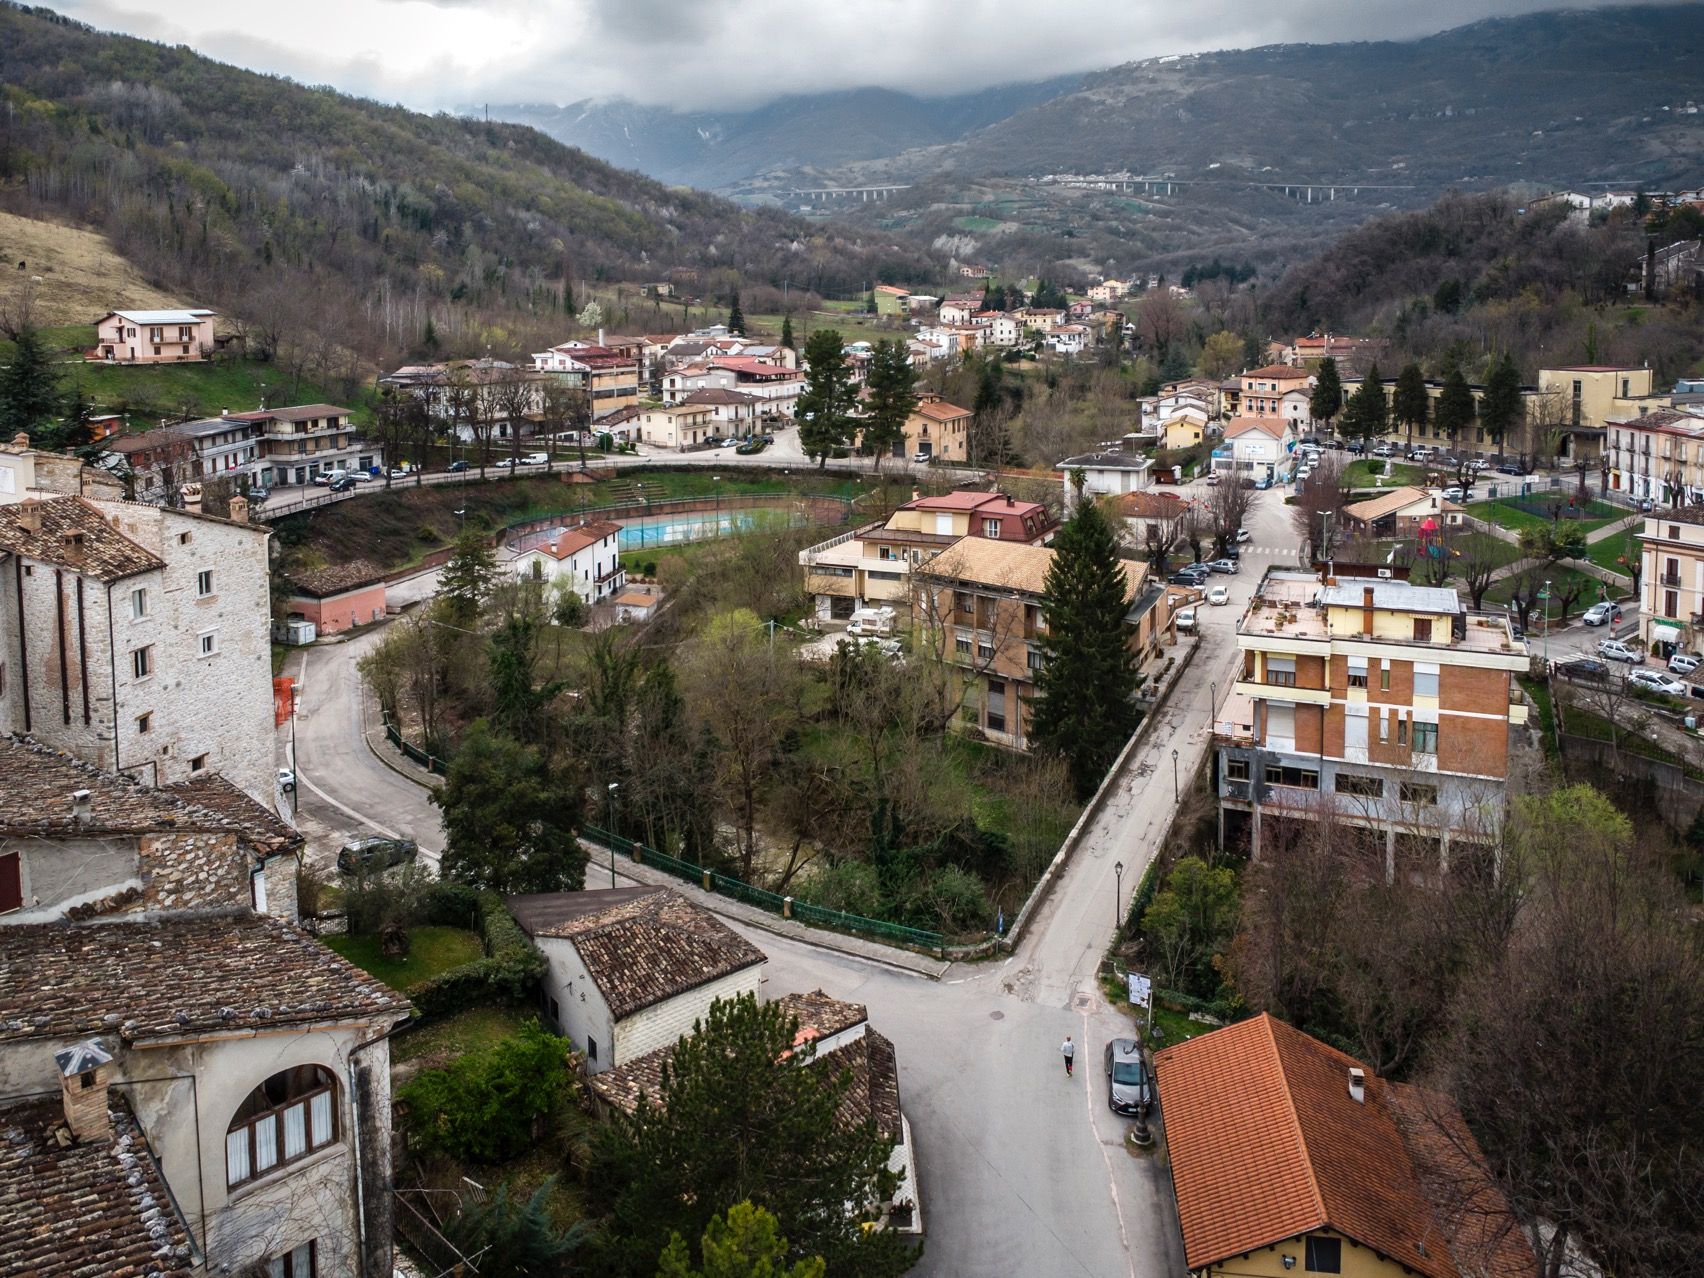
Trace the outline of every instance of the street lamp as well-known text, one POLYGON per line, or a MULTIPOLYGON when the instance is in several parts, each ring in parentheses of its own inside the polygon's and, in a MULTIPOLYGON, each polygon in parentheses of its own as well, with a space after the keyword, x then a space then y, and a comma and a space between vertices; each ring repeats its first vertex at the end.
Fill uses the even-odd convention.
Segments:
POLYGON ((1120 928, 1122 922, 1121 907, 1122 902, 1121 887, 1121 879, 1123 866, 1121 861, 1115 861, 1115 938, 1120 928))
POLYGON ((609 864, 612 890, 616 885, 615 858, 615 820, 614 816, 616 797, 619 787, 619 782, 610 782, 607 787, 607 798, 608 844, 610 856, 609 864))
POLYGON ((1540 597, 1543 603, 1543 654, 1546 670, 1548 670, 1548 604, 1551 593, 1551 582, 1546 580, 1543 591, 1540 597))
POLYGON ((1174 804, 1180 803, 1181 796, 1178 775, 1178 770, 1179 752, 1176 748, 1171 751, 1172 760, 1174 767, 1174 804))

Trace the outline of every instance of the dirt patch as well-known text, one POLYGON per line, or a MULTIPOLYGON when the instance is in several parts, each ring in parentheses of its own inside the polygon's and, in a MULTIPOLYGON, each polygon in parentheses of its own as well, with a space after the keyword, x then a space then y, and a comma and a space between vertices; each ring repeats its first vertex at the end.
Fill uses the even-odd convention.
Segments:
POLYGON ((186 305, 184 301, 147 283, 127 260, 118 255, 104 235, 0 211, 0 261, 7 265, 8 292, 18 283, 39 276, 34 299, 36 323, 46 326, 90 324, 113 308, 168 308, 186 305))

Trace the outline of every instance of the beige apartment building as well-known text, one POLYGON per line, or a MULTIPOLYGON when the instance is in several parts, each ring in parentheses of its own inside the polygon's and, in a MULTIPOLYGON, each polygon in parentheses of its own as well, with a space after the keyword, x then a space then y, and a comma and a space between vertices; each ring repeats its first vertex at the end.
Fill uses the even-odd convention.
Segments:
POLYGON ((1688 508, 1649 514, 1641 531, 1642 554, 1640 639, 1646 645, 1656 642, 1671 644, 1682 650, 1694 650, 1704 638, 1704 509, 1688 508))
POLYGON ((1606 429, 1608 486, 1637 498, 1664 504, 1687 504, 1704 499, 1704 415, 1665 406, 1611 420, 1606 429))
POLYGON ((1598 365, 1582 365, 1540 370, 1537 390, 1541 396, 1554 397, 1565 407, 1565 423, 1575 427, 1599 427, 1626 412, 1625 402, 1651 397, 1654 393, 1653 370, 1649 367, 1598 365))
POLYGON ((1270 570, 1237 627, 1242 672, 1222 698, 1215 717, 1221 820, 1245 821, 1257 857, 1270 820, 1332 821, 1382 834, 1389 873, 1395 873, 1398 852, 1447 859, 1452 841, 1488 842, 1500 830, 1512 728, 1526 723, 1527 709, 1512 679, 1529 666, 1526 646, 1512 636, 1504 614, 1467 612, 1455 591, 1382 578, 1320 578, 1313 574, 1270 570))

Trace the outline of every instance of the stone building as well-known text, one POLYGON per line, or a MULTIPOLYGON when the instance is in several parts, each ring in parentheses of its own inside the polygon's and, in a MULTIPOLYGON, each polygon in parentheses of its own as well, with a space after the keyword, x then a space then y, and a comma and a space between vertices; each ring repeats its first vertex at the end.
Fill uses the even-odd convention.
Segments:
POLYGON ((0 731, 26 734, 108 771, 124 773, 156 786, 215 771, 253 797, 271 798, 274 772, 267 547, 268 529, 247 523, 247 504, 235 498, 230 519, 128 502, 67 496, 0 507, 0 731))

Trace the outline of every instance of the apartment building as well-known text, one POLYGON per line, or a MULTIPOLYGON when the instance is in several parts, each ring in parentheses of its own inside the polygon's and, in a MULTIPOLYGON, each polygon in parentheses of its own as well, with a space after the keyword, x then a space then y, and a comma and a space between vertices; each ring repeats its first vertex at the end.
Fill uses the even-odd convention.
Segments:
POLYGON ((270 487, 311 483, 318 474, 333 470, 366 470, 385 464, 381 447, 363 438, 355 425, 351 408, 318 403, 227 414, 225 420, 251 423, 258 429, 259 457, 256 474, 260 483, 270 487))
POLYGON ((1608 423, 1605 438, 1608 487, 1640 499, 1676 506, 1704 500, 1704 413, 1678 408, 1658 408, 1639 414, 1631 414, 1608 423))
POLYGON ((1639 539, 1642 544, 1640 639, 1647 646, 1654 642, 1673 645, 1672 650, 1695 650, 1704 639, 1704 509, 1695 507, 1656 512, 1646 517, 1639 539))
POLYGON ((107 772, 128 774, 150 785, 164 785, 216 771, 253 797, 271 799, 274 775, 267 528, 248 524, 245 503, 236 498, 229 520, 140 503, 67 496, 0 507, 0 727, 65 751, 107 772))
POLYGON ((1239 376, 1236 416, 1281 417, 1295 429, 1305 428, 1312 420, 1307 406, 1315 378, 1307 369, 1278 364, 1246 371, 1239 376))
POLYGON ((160 503, 174 500, 183 484, 228 478, 243 489, 258 481, 264 467, 261 423, 223 416, 161 426, 143 433, 114 436, 106 441, 105 465, 128 478, 135 500, 160 503))
POLYGON ((1653 370, 1649 367, 1601 365, 1585 365, 1540 370, 1537 388, 1540 395, 1557 399, 1566 406, 1566 422, 1575 427, 1600 427, 1621 414, 1623 402, 1652 396, 1654 391, 1653 370))
POLYGON ((1257 857, 1270 819, 1329 821, 1382 834, 1389 871, 1395 873, 1398 853, 1447 857, 1451 841, 1488 841, 1500 829, 1512 727, 1525 724, 1527 709, 1512 679, 1529 667, 1526 646, 1513 637, 1503 613, 1468 613, 1454 591, 1383 578, 1334 578, 1274 569, 1267 573, 1237 628, 1242 671, 1222 698, 1214 719, 1222 836, 1227 817, 1246 825, 1257 857))
POLYGON ((709 439, 719 434, 717 412, 713 406, 705 404, 690 404, 684 402, 671 405, 649 405, 639 407, 634 419, 640 442, 654 447, 681 450, 700 447, 709 439))
POLYGON ((96 322, 96 346, 87 352, 88 359, 102 362, 139 365, 206 360, 215 346, 214 310, 193 309, 111 311, 96 322))
POLYGON ((973 411, 951 403, 932 393, 923 393, 905 423, 903 440, 894 446, 894 455, 898 457, 922 457, 951 462, 967 462, 969 455, 973 411))

